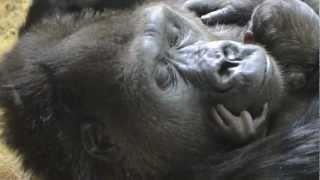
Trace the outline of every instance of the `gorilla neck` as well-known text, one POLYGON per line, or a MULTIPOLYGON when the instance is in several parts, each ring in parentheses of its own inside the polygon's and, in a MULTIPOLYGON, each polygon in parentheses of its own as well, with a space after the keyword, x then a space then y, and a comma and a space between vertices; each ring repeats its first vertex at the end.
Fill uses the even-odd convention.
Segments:
POLYGON ((312 98, 306 96, 302 94, 298 95, 299 94, 295 94, 293 95, 288 95, 285 97, 283 99, 282 105, 280 109, 271 117, 272 122, 270 130, 270 134, 280 132, 286 127, 293 124, 298 120, 302 119, 309 107, 312 98))

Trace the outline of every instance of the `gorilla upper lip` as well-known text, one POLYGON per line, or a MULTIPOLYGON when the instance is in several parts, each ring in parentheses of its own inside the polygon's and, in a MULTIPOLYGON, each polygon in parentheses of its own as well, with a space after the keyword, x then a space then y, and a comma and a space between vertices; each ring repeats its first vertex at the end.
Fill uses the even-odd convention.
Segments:
MULTIPOLYGON (((210 82, 211 88, 214 92, 221 93, 225 93, 231 90, 234 86, 232 82, 234 76, 231 75, 229 76, 222 75, 217 72, 214 72, 209 78, 209 79, 213 78, 212 79, 210 82)), ((230 71, 230 75, 232 72, 233 71, 230 71)))
POLYGON ((262 57, 260 53, 263 51, 258 50, 248 56, 243 58, 243 60, 236 62, 239 64, 234 65, 227 69, 224 69, 222 65, 215 71, 211 77, 214 80, 210 81, 212 89, 211 91, 221 94, 230 93, 234 88, 236 92, 241 87, 247 89, 247 88, 251 89, 254 86, 259 89, 259 91, 263 90, 267 84, 268 78, 269 78, 268 74, 272 74, 272 65, 268 55, 264 54, 262 57), (263 68, 254 68, 247 71, 245 68, 249 66, 260 66, 263 68), (257 55, 258 59, 255 57, 257 55), (242 70, 243 67, 245 71, 242 70))

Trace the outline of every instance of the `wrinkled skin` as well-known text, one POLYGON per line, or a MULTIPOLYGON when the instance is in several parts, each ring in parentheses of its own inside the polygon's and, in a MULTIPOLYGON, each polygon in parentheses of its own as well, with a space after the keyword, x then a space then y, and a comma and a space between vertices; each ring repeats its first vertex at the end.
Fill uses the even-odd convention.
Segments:
MULTIPOLYGON (((292 114, 292 107, 287 112, 283 106, 276 107, 281 100, 282 88, 288 93, 286 73, 282 82, 280 70, 285 71, 285 66, 278 66, 276 62, 282 62, 272 51, 268 54, 263 46, 243 43, 233 36, 238 29, 213 27, 205 27, 198 18, 184 10, 179 10, 175 5, 154 4, 136 8, 131 7, 125 10, 106 10, 100 14, 84 11, 84 15, 68 15, 68 11, 61 12, 60 16, 51 17, 39 15, 44 21, 38 24, 33 21, 21 31, 20 39, 15 48, 5 56, 5 60, 0 67, 0 103, 6 110, 5 134, 6 142, 22 156, 25 167, 46 180, 94 180, 187 179, 216 180, 279 179, 287 180, 314 179, 317 175, 318 153, 317 94, 311 93, 306 98, 306 93, 299 91, 297 102, 290 105, 298 109, 297 113, 292 114), (216 122, 211 114, 213 106, 217 109, 219 116, 224 117, 227 113, 221 113, 221 103, 234 117, 245 111, 258 118, 264 113, 264 104, 268 102, 268 114, 278 120, 291 120, 278 131, 270 131, 267 137, 236 149, 222 138, 225 132, 237 133, 240 128, 222 132, 207 124, 216 122)), ((312 92, 315 88, 312 81, 316 74, 306 77, 306 91, 312 92)), ((314 28, 305 28, 309 33, 291 34, 302 38, 310 35, 314 28)), ((317 28, 318 22, 312 20, 312 16, 306 16, 305 22, 309 22, 317 28)), ((302 11, 292 11, 299 17, 310 12, 306 9, 302 11)), ((313 58, 306 53, 305 58, 313 62, 313 58)), ((302 47, 314 46, 309 41, 302 47)), ((51 10, 54 14, 60 11, 51 10)))

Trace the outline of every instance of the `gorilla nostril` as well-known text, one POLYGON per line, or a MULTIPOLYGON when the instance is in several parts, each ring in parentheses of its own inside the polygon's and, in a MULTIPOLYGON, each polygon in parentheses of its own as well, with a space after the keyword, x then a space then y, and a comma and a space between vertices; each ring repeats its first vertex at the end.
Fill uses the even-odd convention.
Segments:
POLYGON ((218 73, 220 76, 225 75, 229 75, 230 73, 230 68, 232 68, 238 66, 238 63, 229 61, 223 61, 223 64, 222 62, 220 69, 219 67, 218 73))
POLYGON ((206 57, 208 58, 212 58, 216 60, 220 60, 224 59, 224 55, 221 51, 217 51, 207 50, 205 54, 206 57))
POLYGON ((223 53, 225 57, 229 60, 238 60, 239 54, 239 49, 236 45, 232 44, 229 44, 224 47, 223 48, 223 53))
POLYGON ((219 59, 223 58, 223 54, 219 53, 216 53, 212 56, 216 59, 219 59))

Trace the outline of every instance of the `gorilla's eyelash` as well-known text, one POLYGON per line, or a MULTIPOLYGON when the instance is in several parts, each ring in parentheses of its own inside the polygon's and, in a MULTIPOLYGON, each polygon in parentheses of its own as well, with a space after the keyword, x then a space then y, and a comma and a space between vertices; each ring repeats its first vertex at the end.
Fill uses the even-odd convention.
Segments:
POLYGON ((179 47, 179 46, 184 38, 182 33, 180 32, 177 34, 175 34, 171 36, 167 39, 169 39, 169 46, 172 47, 176 48, 179 47))
POLYGON ((177 86, 177 76, 175 72, 173 71, 175 71, 172 66, 171 67, 168 63, 167 67, 167 71, 168 69, 169 76, 168 80, 171 87, 173 87, 173 88, 177 86))
POLYGON ((164 61, 168 62, 168 72, 171 72, 171 75, 173 75, 173 78, 170 79, 172 79, 173 87, 175 87, 178 81, 177 78, 178 74, 187 85, 190 84, 188 77, 188 75, 181 70, 178 66, 177 62, 174 61, 176 61, 175 58, 170 55, 170 53, 166 53, 166 55, 164 57, 165 60, 164 61))
POLYGON ((176 47, 179 41, 179 39, 178 35, 174 35, 176 36, 173 36, 173 38, 169 38, 169 46, 172 47, 176 47))

